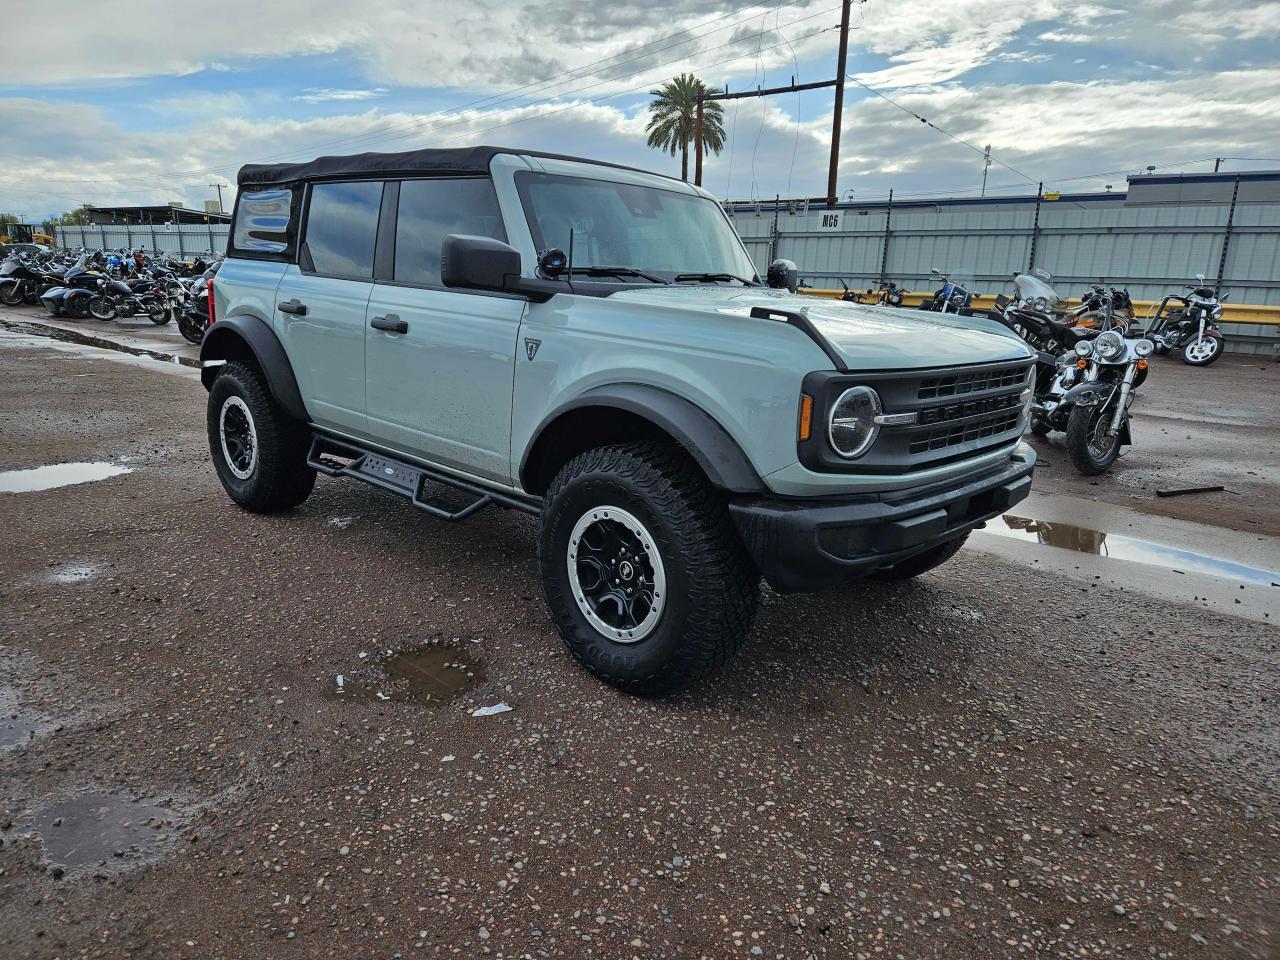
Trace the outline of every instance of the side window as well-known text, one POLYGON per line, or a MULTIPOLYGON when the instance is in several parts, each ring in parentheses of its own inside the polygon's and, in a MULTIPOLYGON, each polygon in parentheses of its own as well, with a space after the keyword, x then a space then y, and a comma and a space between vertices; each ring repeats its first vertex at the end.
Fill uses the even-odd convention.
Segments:
POLYGON ((306 224, 305 244, 315 273, 358 279, 372 279, 374 252, 383 186, 380 181, 345 183, 321 183, 312 185, 306 224))
POLYGON ((460 234, 484 236, 506 242, 506 236, 493 185, 489 179, 472 178, 468 179, 436 179, 403 181, 400 188, 396 235, 394 277, 398 281, 439 287, 442 241, 448 234, 460 234))
POLYGON ((242 192, 238 199, 232 242, 233 249, 240 253, 248 255, 279 255, 289 252, 293 194, 292 190, 287 188, 272 189, 242 192))

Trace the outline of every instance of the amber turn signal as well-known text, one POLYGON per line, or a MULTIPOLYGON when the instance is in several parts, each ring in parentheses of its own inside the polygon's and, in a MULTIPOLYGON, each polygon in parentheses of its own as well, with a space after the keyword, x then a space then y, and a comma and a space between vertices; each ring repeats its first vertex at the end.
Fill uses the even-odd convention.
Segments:
POLYGON ((1084 370, 1088 365, 1088 361, 1083 358, 1077 360, 1077 367, 1084 370))
POLYGON ((813 402, 812 398, 807 395, 802 395, 801 399, 799 420, 798 437, 799 441, 805 441, 809 439, 811 434, 811 427, 813 402))
POLYGON ((1137 368, 1141 370, 1147 369, 1148 365, 1148 361, 1145 359, 1139 359, 1137 363, 1137 368))

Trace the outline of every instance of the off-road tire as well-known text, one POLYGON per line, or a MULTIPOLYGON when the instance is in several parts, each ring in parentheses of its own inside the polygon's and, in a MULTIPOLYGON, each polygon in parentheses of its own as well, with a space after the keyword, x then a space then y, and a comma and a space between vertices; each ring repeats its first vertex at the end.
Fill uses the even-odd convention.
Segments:
POLYGON ((1089 445, 1089 438, 1094 430, 1096 417, 1109 417, 1110 403, 1101 409, 1095 406, 1082 406, 1078 404, 1070 411, 1066 433, 1066 446, 1074 464, 1081 473, 1087 476, 1094 476, 1106 472, 1118 457, 1121 444, 1118 439, 1107 455, 1101 458, 1095 456, 1089 445))
POLYGON ((901 582, 914 578, 947 562, 961 549, 970 535, 966 532, 959 536, 906 559, 892 567, 872 574, 872 578, 884 582, 901 582))
POLYGON ((251 512, 270 513, 291 509, 306 500, 315 484, 316 472, 306 465, 311 433, 304 424, 291 417, 275 400, 259 371, 243 363, 231 362, 222 367, 210 391, 207 409, 207 427, 211 455, 222 485, 233 501, 251 512), (220 421, 224 406, 231 397, 239 397, 251 415, 257 455, 251 471, 246 478, 238 477, 224 453, 220 421))
POLYGON ((753 623, 758 603, 759 576, 734 527, 724 500, 681 449, 660 442, 637 442, 594 448, 570 460, 553 480, 545 497, 539 537, 539 559, 544 596, 554 621, 570 653, 587 670, 609 684, 634 695, 657 696, 671 693, 724 666, 741 647, 753 623), (632 514, 650 534, 664 567, 666 598, 655 626, 642 640, 624 643, 608 638, 588 620, 573 593, 568 552, 574 525, 600 506, 615 506, 632 514))

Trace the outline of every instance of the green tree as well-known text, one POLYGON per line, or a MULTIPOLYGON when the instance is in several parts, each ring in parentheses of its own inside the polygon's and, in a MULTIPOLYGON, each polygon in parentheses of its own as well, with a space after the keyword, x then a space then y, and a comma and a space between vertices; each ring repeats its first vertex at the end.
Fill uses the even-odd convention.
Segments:
POLYGON ((92 209, 90 205, 86 204, 66 212, 50 221, 56 225, 82 225, 90 223, 89 211, 92 209))
MULTIPOLYGON (((673 157, 679 151, 681 158, 681 179, 688 181, 689 154, 695 135, 698 95, 713 92, 693 75, 684 73, 649 93, 655 98, 649 105, 651 116, 646 128, 648 146, 668 153, 673 157)), ((703 151, 718 154, 723 148, 725 141, 722 106, 718 101, 704 102, 702 138, 703 151)))

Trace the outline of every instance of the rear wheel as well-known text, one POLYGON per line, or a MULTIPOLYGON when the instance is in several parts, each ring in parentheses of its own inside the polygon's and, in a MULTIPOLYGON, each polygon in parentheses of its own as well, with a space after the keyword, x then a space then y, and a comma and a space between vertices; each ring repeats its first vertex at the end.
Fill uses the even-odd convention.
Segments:
POLYGON ((726 663, 744 642, 756 614, 759 576, 733 528, 725 502, 678 448, 658 443, 632 443, 593 449, 574 458, 557 475, 546 495, 539 540, 539 558, 544 595, 561 636, 578 663, 609 684, 639 696, 672 693, 726 663))
POLYGON ((1097 475, 1106 471, 1116 460, 1121 446, 1120 435, 1108 436, 1107 431, 1113 415, 1112 404, 1083 406, 1077 404, 1070 412, 1066 435, 1066 445, 1073 461, 1079 471, 1086 475, 1097 475))
POLYGON ((316 473, 306 465, 310 434, 305 425, 294 419, 278 404, 258 371, 244 364, 233 362, 223 366, 210 392, 207 410, 207 425, 211 454, 220 480, 228 495, 239 505, 252 512, 267 513, 288 510, 304 501, 313 489, 316 473))
POLYGON ((873 573, 871 578, 885 582, 900 582, 914 578, 945 563, 960 551, 970 534, 966 532, 959 536, 906 559, 890 568, 873 573))

